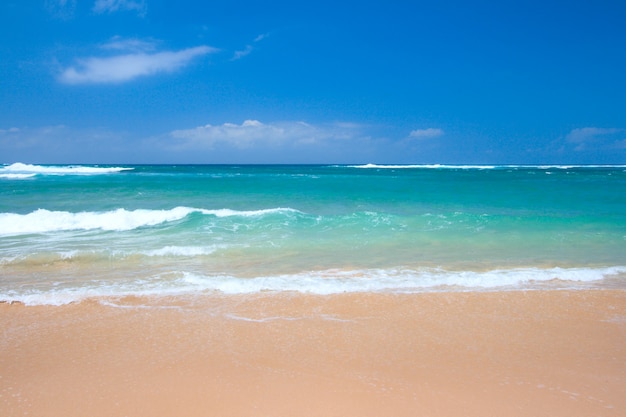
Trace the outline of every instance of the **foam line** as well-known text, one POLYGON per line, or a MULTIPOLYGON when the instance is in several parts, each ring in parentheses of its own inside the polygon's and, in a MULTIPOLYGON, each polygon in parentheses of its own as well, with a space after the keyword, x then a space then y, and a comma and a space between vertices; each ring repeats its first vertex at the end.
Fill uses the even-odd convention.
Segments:
POLYGON ((45 166, 20 163, 18 162, 4 167, 0 167, 0 173, 38 174, 69 175, 84 174, 104 174, 115 173, 128 170, 133 170, 133 168, 127 167, 106 167, 70 165, 64 166, 45 166))
POLYGON ((137 296, 161 297, 210 293, 229 295, 254 294, 265 292, 325 295, 372 292, 411 293, 450 291, 481 291, 549 289, 573 289, 591 285, 596 281, 626 274, 626 265, 601 268, 526 268, 483 271, 453 271, 437 269, 410 270, 406 269, 344 270, 311 271, 294 274, 245 278, 223 275, 202 275, 195 273, 179 272, 174 279, 153 278, 121 283, 107 283, 98 282, 76 287, 25 290, 21 292, 13 290, 0 294, 0 302, 19 302, 29 305, 62 305, 90 298, 137 296))

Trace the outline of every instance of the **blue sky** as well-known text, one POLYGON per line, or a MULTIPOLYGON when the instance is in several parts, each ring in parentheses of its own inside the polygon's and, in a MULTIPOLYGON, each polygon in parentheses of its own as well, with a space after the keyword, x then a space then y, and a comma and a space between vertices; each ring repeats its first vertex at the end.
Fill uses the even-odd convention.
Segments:
POLYGON ((625 164, 626 156, 626 1, 364 1, 358 2, 230 1, 226 2, 134 0, 4 0, 0 6, 0 163, 431 163, 564 163, 625 164))

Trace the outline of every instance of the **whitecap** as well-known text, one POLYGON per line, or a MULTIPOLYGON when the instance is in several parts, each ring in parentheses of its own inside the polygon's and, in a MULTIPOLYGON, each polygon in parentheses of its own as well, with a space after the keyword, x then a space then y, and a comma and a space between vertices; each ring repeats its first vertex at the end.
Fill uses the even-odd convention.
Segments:
POLYGON ((133 168, 127 167, 103 167, 95 166, 73 165, 61 165, 57 166, 49 165, 36 165, 20 163, 18 162, 0 168, 0 172, 24 174, 30 174, 34 175, 39 174, 64 175, 83 175, 104 174, 115 173, 128 170, 133 170, 133 168))
POLYGON ((8 174, 0 174, 0 178, 5 179, 13 179, 18 180, 31 178, 37 175, 38 174, 33 173, 27 174, 29 173, 12 173, 8 174))
POLYGON ((92 230, 96 229, 114 231, 121 231, 130 230, 145 226, 152 226, 167 222, 179 220, 198 210, 185 207, 178 207, 170 210, 153 210, 139 209, 130 211, 123 209, 104 212, 83 212, 73 213, 65 211, 52 211, 44 209, 39 209, 28 214, 0 213, 0 234, 7 235, 42 233, 75 230, 92 230))
POLYGON ((458 165, 436 164, 427 164, 399 165, 373 164, 369 163, 364 165, 352 165, 346 166, 351 168, 372 169, 494 169, 498 166, 490 165, 458 165))
POLYGON ((177 207, 169 210, 157 210, 145 209, 127 210, 122 208, 104 212, 81 212, 75 213, 64 211, 52 211, 44 209, 39 209, 28 214, 0 213, 0 235, 14 235, 79 230, 126 231, 148 226, 154 226, 165 223, 181 220, 193 212, 220 217, 229 217, 234 216, 253 217, 273 214, 290 213, 301 213, 297 210, 289 208, 277 208, 243 211, 227 209, 210 210, 186 207, 177 207))

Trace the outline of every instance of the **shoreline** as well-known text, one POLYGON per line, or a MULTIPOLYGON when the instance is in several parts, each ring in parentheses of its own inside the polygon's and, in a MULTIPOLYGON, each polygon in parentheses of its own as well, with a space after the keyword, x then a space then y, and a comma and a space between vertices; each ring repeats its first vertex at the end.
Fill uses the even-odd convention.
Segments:
POLYGON ((0 341, 0 414, 10 417, 19 415, 62 416, 271 416, 460 416, 619 416, 626 410, 626 290, 586 290, 420 293, 414 294, 354 293, 330 295, 283 294, 207 295, 161 299, 130 297, 104 302, 92 300, 60 306, 28 306, 0 303, 0 322, 4 323, 0 341))

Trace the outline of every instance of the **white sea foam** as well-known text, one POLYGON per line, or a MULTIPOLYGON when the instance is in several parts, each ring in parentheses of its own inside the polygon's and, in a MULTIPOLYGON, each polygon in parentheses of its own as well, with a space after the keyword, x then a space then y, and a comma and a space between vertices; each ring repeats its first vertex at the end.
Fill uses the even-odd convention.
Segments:
POLYGON ((179 220, 197 210, 185 207, 179 207, 169 210, 148 210, 140 209, 130 211, 123 209, 105 212, 84 212, 74 213, 63 211, 49 211, 42 208, 28 214, 0 213, 0 234, 5 235, 40 233, 74 230, 90 230, 97 229, 115 231, 122 231, 134 229, 145 226, 152 226, 166 222, 179 220))
POLYGON ((38 174, 32 173, 28 174, 24 173, 20 174, 21 173, 11 173, 7 174, 0 174, 0 178, 5 179, 18 179, 16 180, 32 178, 38 174))
POLYGON ((375 169, 442 169, 495 169, 497 166, 487 165, 457 165, 435 164, 402 165, 391 165, 381 164, 383 165, 369 163, 371 164, 359 165, 355 165, 347 166, 352 168, 375 169))
POLYGON ((415 168, 421 168, 425 166, 421 165, 384 165, 374 164, 368 163, 370 164, 358 165, 349 165, 348 167, 352 168, 373 169, 386 169, 384 168, 392 169, 415 168))
POLYGON ((156 249, 145 250, 129 249, 114 249, 108 248, 80 250, 66 250, 4 256, 0 256, 0 266, 14 266, 19 265, 29 267, 34 267, 44 265, 49 265, 59 261, 96 262, 99 260, 116 261, 122 262, 129 257, 146 256, 144 257, 155 258, 163 257, 170 258, 190 258, 210 255, 220 250, 229 249, 234 245, 220 244, 204 246, 175 246, 171 245, 156 249))
POLYGON ((237 216, 252 217, 278 213, 300 213, 300 211, 290 208, 273 208, 269 209, 254 210, 242 211, 228 209, 208 210, 203 209, 199 210, 204 214, 213 215, 217 217, 226 217, 237 216))
POLYGON ((0 235, 8 235, 42 233, 76 230, 93 230, 97 229, 111 231, 125 231, 148 226, 153 226, 168 222, 178 221, 195 212, 218 217, 225 217, 238 216, 251 217, 277 213, 291 213, 299 211, 289 208, 279 208, 245 211, 241 211, 226 209, 210 210, 186 207, 177 207, 169 210, 155 210, 141 209, 133 210, 119 209, 103 212, 83 212, 73 213, 65 211, 51 211, 43 209, 39 209, 28 214, 0 213, 0 235))
POLYGON ((30 174, 34 175, 39 174, 52 174, 57 175, 80 174, 104 174, 113 173, 134 169, 127 167, 109 167, 87 166, 74 165, 58 166, 47 166, 18 163, 13 163, 11 165, 0 167, 0 173, 9 173, 30 174))
POLYGON ((169 256, 175 256, 188 257, 197 256, 208 255, 213 253, 220 248, 227 246, 225 245, 216 245, 207 247, 195 246, 168 246, 158 249, 151 250, 142 252, 144 255, 152 257, 169 256))
MULTIPOLYGON (((536 166, 535 168, 544 170, 553 169, 562 169, 564 170, 576 168, 580 168, 582 166, 570 165, 539 165, 541 166, 536 166)), ((588 166, 586 167, 590 167, 592 166, 588 166)))
POLYGON ((0 301, 11 302, 21 302, 28 305, 60 305, 92 298, 135 296, 171 296, 215 293, 229 295, 290 292, 319 295, 373 292, 414 293, 454 291, 480 291, 578 288, 582 285, 593 286, 593 282, 626 274, 626 265, 601 268, 537 268, 493 270, 481 272, 473 271, 453 271, 437 269, 410 270, 406 269, 342 270, 330 270, 251 278, 243 278, 226 275, 206 275, 182 272, 165 276, 120 283, 90 283, 80 287, 42 289, 19 292, 13 290, 0 294, 0 301))
POLYGON ((562 282, 594 282, 616 274, 626 274, 626 267, 610 267, 606 268, 561 268, 541 269, 537 268, 481 271, 451 271, 439 269, 410 270, 404 269, 381 269, 348 271, 340 270, 332 270, 246 279, 225 276, 213 277, 185 274, 182 280, 202 290, 217 291, 228 294, 254 293, 264 291, 273 291, 277 292, 288 291, 326 295, 349 292, 375 292, 384 291, 409 292, 420 292, 432 290, 469 289, 491 289, 525 287, 531 287, 556 280, 562 282))
POLYGON ((527 166, 521 165, 518 167, 525 167, 543 169, 563 169, 565 170, 570 169, 589 168, 593 169, 594 168, 625 168, 626 165, 547 165, 527 166))
POLYGON ((561 169, 565 170, 569 169, 592 168, 625 168, 626 165, 490 165, 436 164, 414 164, 398 165, 376 164, 368 163, 370 164, 358 165, 348 165, 349 168, 376 169, 465 169, 474 170, 497 169, 540 169, 544 170, 549 169, 561 169))

